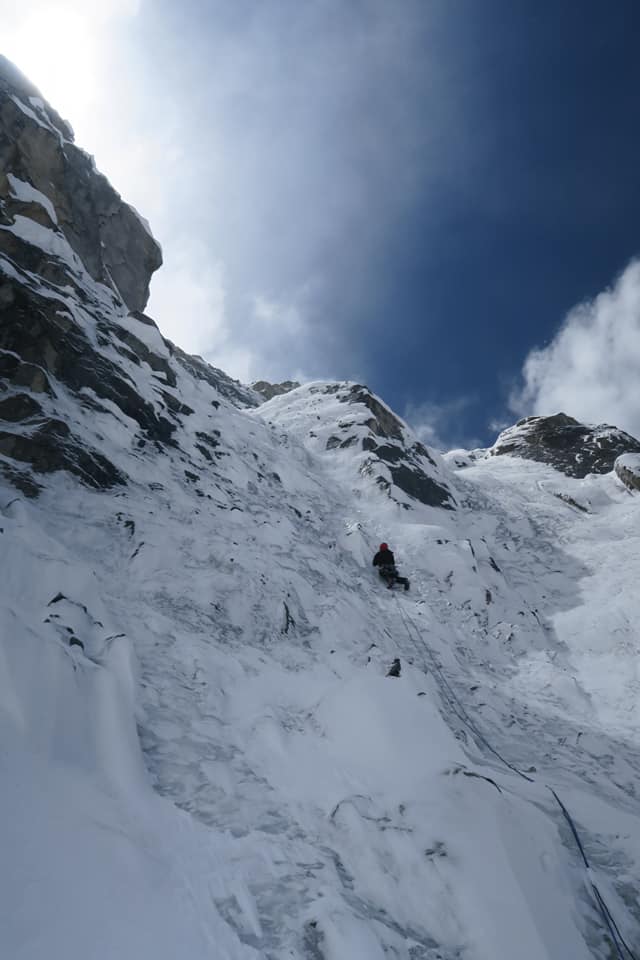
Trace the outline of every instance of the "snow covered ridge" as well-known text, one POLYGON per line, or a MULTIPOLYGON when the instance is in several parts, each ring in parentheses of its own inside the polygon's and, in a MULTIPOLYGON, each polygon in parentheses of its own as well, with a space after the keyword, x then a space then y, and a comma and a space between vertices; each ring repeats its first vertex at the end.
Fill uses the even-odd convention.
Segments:
POLYGON ((640 442, 616 427, 608 425, 591 426, 582 424, 563 412, 553 416, 541 417, 528 417, 502 432, 488 452, 491 456, 508 455, 517 456, 549 464, 569 476, 581 478, 591 473, 602 474, 612 471, 617 457, 626 452, 640 452, 640 442))
POLYGON ((258 409, 260 416, 284 428, 313 452, 328 457, 341 472, 345 480, 360 487, 374 485, 394 501, 409 510, 420 506, 453 509, 455 505, 452 477, 439 454, 429 450, 414 437, 408 427, 382 401, 362 385, 349 382, 339 383, 319 381, 301 386, 274 397, 258 409))

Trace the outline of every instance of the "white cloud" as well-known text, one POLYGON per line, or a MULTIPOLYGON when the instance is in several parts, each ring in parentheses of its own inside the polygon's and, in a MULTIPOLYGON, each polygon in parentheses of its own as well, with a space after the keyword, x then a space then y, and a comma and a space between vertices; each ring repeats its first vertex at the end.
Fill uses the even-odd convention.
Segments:
POLYGON ((443 129, 465 129, 452 120, 439 48, 429 27, 438 15, 416 0, 409 0, 398 9, 383 0, 370 0, 362 9, 334 0, 319 4, 291 4, 285 0, 269 0, 242 10, 221 0, 182 6, 163 0, 34 0, 24 4, 0 0, 4 52, 40 87, 44 96, 73 126, 78 144, 95 155, 97 166, 150 223, 163 248, 165 265, 153 280, 149 313, 157 317, 164 333, 189 350, 195 340, 227 351, 210 357, 221 366, 231 351, 245 368, 251 354, 264 375, 290 376, 304 367, 311 375, 352 375, 368 352, 357 326, 375 302, 381 252, 410 211, 426 177, 442 178, 443 129), (218 281, 200 270, 207 261, 224 265, 225 337, 222 342, 218 281), (195 302, 186 321, 184 303, 195 302), (417 101, 415 90, 429 91, 417 101))
POLYGON ((98 167, 149 222, 164 251, 164 265, 152 280, 149 309, 164 333, 185 349, 196 350, 243 380, 246 374, 280 379, 297 375, 351 377, 366 371, 369 348, 365 327, 385 288, 383 251, 401 241, 417 195, 429 184, 440 190, 452 157, 466 152, 449 146, 446 132, 472 137, 456 113, 437 27, 443 18, 440 7, 410 0, 397 7, 382 0, 371 0, 362 7, 331 0, 315 5, 273 0, 243 8, 220 0, 178 6, 168 0, 0 0, 4 52, 40 87, 44 96, 73 126, 78 144, 94 155, 98 167))
POLYGON ((63 116, 68 116, 73 126, 79 125, 91 128, 88 118, 99 99, 106 80, 106 51, 109 32, 116 23, 134 18, 139 11, 141 0, 53 0, 32 0, 28 3, 18 3, 0 0, 0 15, 2 22, 3 53, 19 67, 26 76, 40 88, 45 96, 63 116))
POLYGON ((512 426, 512 420, 502 417, 495 417, 490 419, 487 425, 487 430, 491 433, 497 435, 507 428, 512 426))
POLYGON ((446 451, 458 448, 473 449, 481 445, 479 439, 468 435, 462 428, 465 418, 465 412, 476 402, 473 396, 461 396, 444 403, 427 402, 418 404, 408 404, 405 410, 404 418, 418 438, 426 445, 440 451, 446 451))
POLYGON ((183 253, 175 264, 170 275, 159 272, 154 282, 158 295, 158 309, 152 313, 164 333, 187 351, 200 354, 213 350, 225 340, 227 335, 224 277, 222 265, 218 263, 204 263, 183 253))
POLYGON ((586 423, 611 423, 640 437, 640 392, 637 387, 640 380, 640 261, 634 259, 610 288, 599 294, 594 300, 578 305, 570 311, 552 342, 544 348, 533 350, 526 359, 523 370, 524 386, 511 400, 511 406, 517 413, 545 415, 564 412, 586 423))

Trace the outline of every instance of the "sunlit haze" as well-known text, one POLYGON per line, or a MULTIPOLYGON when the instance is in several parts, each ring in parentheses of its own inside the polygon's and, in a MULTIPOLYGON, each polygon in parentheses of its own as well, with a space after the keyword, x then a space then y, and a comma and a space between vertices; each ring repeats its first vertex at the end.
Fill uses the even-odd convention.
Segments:
POLYGON ((640 70, 632 39, 640 25, 640 7, 624 0, 606 10, 598 2, 537 6, 506 0, 409 0, 364 2, 265 0, 243 3, 155 0, 35 0, 19 3, 0 0, 4 53, 39 87, 118 191, 145 216, 163 249, 164 265, 153 279, 148 309, 165 335, 241 379, 361 378, 408 418, 425 439, 437 445, 485 443, 497 426, 524 412, 547 412, 559 405, 578 418, 619 421, 627 430, 640 432, 640 415, 626 394, 630 357, 640 357, 637 282, 621 283, 627 295, 608 300, 607 327, 624 330, 625 343, 587 384, 581 361, 600 341, 599 308, 587 309, 578 339, 575 308, 611 288, 640 252, 639 138, 633 125, 640 70), (558 375, 558 355, 571 373, 569 380, 558 375))

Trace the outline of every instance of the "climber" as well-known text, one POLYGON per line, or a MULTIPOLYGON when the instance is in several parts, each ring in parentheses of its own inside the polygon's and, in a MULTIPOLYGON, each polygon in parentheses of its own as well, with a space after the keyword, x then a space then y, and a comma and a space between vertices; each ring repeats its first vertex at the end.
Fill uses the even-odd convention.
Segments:
POLYGON ((388 589, 392 589, 394 583, 404 584, 405 591, 409 590, 409 579, 399 576, 395 564, 394 555, 386 543, 381 543, 379 550, 373 558, 373 565, 378 567, 380 576, 387 582, 388 589))

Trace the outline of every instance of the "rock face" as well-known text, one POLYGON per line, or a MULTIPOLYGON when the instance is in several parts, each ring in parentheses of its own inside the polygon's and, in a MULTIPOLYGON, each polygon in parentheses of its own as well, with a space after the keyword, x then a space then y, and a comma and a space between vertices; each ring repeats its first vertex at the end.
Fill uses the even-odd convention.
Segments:
POLYGON ((255 388, 248 387, 233 379, 223 371, 211 365, 199 356, 187 354, 169 340, 164 341, 175 361, 197 380, 202 380, 208 383, 222 396, 238 408, 258 407, 262 401, 262 397, 256 392, 255 388))
POLYGON ((615 472, 622 482, 631 490, 636 491, 640 491, 640 454, 636 453, 629 453, 621 455, 615 462, 615 472))
POLYGON ((264 381, 257 381, 251 385, 252 389, 261 396, 265 400, 269 400, 276 396, 281 395, 299 387, 301 385, 296 381, 285 381, 278 384, 274 384, 264 381))
MULTIPOLYGON (((339 392, 339 399, 344 403, 365 407, 371 413, 364 423, 370 434, 361 438, 362 448, 370 454, 362 470, 371 474, 376 473, 376 483, 388 490, 393 484, 413 499, 426 505, 451 509, 454 505, 450 489, 441 480, 433 477, 438 468, 434 457, 423 444, 412 438, 408 439, 406 428, 390 409, 377 398, 364 386, 355 383, 346 394, 339 392), (390 477, 390 482, 379 469, 379 465, 385 467, 390 477)), ((344 446, 345 438, 339 442, 344 446)))
POLYGON ((550 465, 571 477, 582 478, 591 473, 602 474, 610 472, 619 456, 627 452, 640 452, 640 443, 636 439, 615 427, 607 425, 588 426, 563 413, 547 417, 528 417, 502 432, 488 452, 491 456, 508 455, 521 457, 550 465))
POLYGON ((189 380, 188 394, 199 384, 214 398, 210 402, 212 412, 221 397, 240 407, 257 406, 261 397, 197 357, 190 357, 162 337, 154 321, 143 313, 151 275, 161 262, 159 247, 138 215, 125 203, 94 166, 91 158, 74 145, 72 130, 13 66, 0 56, 0 472, 28 496, 37 496, 41 487, 39 475, 66 469, 92 488, 102 489, 127 482, 127 458, 113 462, 119 444, 107 443, 108 437, 119 436, 125 446, 171 449, 184 461, 205 451, 207 463, 220 456, 218 434, 209 446, 197 436, 195 445, 178 429, 193 412, 177 385, 181 376, 189 380))
MULTIPOLYGON (((42 98, 37 91, 5 58, 0 56, 0 226, 0 249, 12 259, 25 260, 25 245, 35 236, 46 236, 53 251, 62 239, 79 258, 92 278, 110 288, 131 311, 143 310, 148 299, 151 274, 163 263, 160 248, 139 216, 119 195, 95 168, 92 158, 73 143, 73 131, 42 98)), ((31 254, 28 267, 35 272, 45 265, 31 254)))
POLYGON ((455 500, 447 471, 440 457, 418 441, 389 408, 364 385, 348 382, 322 382, 309 384, 275 397, 261 408, 264 417, 279 423, 295 434, 313 451, 337 457, 344 455, 346 468, 375 485, 408 510, 420 503, 429 507, 455 508, 455 500))

